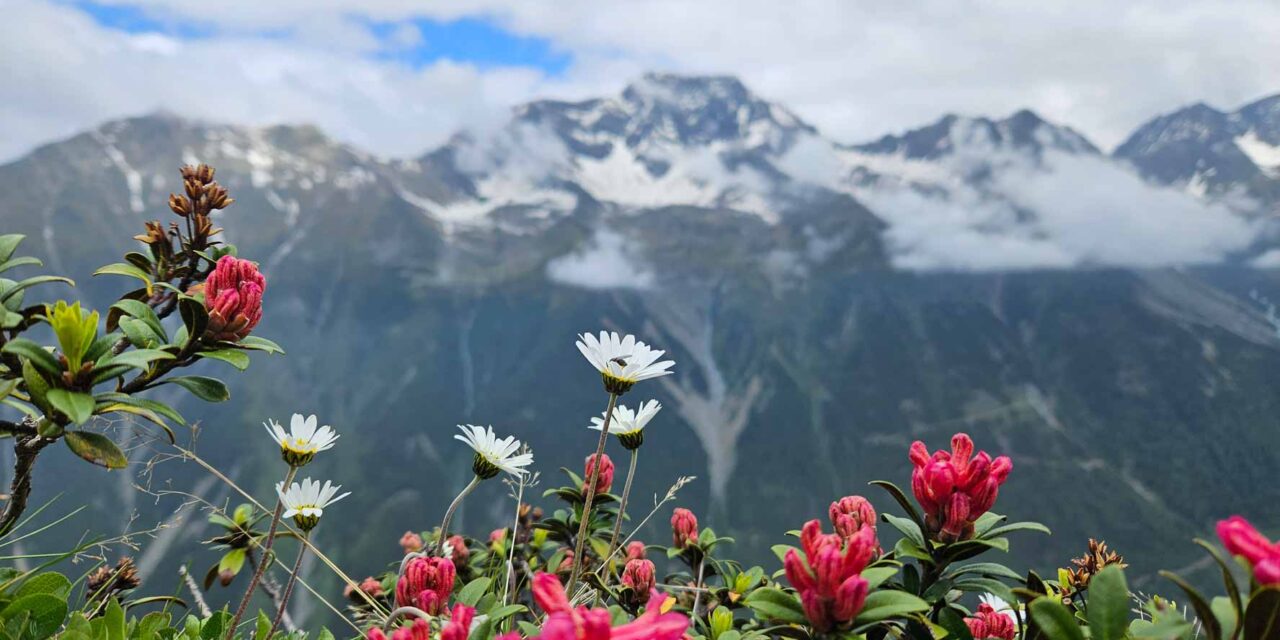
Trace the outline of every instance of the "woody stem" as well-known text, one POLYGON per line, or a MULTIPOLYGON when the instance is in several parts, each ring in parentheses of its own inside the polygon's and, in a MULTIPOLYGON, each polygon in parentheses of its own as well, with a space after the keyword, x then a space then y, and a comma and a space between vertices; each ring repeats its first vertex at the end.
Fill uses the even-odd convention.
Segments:
POLYGON ((571 576, 566 589, 567 593, 571 595, 578 579, 585 559, 583 555, 585 542, 588 532, 591 511, 596 493, 596 487, 602 466, 601 460, 603 455, 618 394, 610 392, 609 398, 595 454, 595 463, 589 478, 585 482, 585 496, 580 525, 576 538, 571 576))

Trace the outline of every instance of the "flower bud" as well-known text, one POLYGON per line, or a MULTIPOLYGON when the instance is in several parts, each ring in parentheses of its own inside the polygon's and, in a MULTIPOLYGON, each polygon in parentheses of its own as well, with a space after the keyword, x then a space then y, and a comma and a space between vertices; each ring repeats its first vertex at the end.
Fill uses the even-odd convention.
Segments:
POLYGON ((969 629, 974 640, 1013 640, 1016 634, 1016 627, 1011 617, 997 611, 989 604, 984 601, 972 617, 965 618, 964 622, 969 629))
POLYGON ((938 451, 930 454, 924 443, 917 441, 911 445, 908 456, 914 467, 912 474, 912 490, 925 515, 927 535, 943 542, 954 542, 972 537, 974 522, 994 505, 999 487, 1007 478, 1012 469, 1012 462, 1006 455, 993 459, 985 452, 974 453, 975 447, 971 438, 962 432, 952 436, 951 451, 938 451))
POLYGON ((442 626, 439 636, 440 640, 467 640, 475 613, 475 609, 464 604, 457 604, 452 609, 449 621, 442 626))
MULTIPOLYGON (((595 490, 596 494, 607 493, 610 489, 612 484, 615 466, 607 454, 601 454, 602 461, 595 484, 595 490)), ((593 474, 597 473, 596 470, 596 454, 589 455, 585 462, 584 479, 584 483, 589 483, 593 474)))
POLYGON ((399 541, 400 546, 405 554, 417 552, 421 551, 424 546, 424 542, 419 534, 411 531, 406 531, 402 536, 399 541))
POLYGON ((204 336, 214 340, 237 341, 249 335, 262 317, 262 299, 266 284, 265 279, 253 262, 226 255, 219 259, 213 272, 209 275, 204 284, 205 306, 209 315, 209 322, 204 336))
POLYGON ((698 540, 698 524, 696 516, 689 510, 684 508, 676 508, 671 519, 671 523, 673 534, 673 546, 678 549, 683 549, 690 545, 696 545, 698 540))
POLYGON ((470 550, 465 539, 460 535, 453 535, 448 538, 447 542, 452 549, 451 559, 455 566, 463 566, 467 564, 470 554, 470 550))
POLYGON ((843 538, 848 538, 864 527, 876 528, 876 513, 870 502, 862 496, 854 495, 844 497, 829 506, 829 518, 834 529, 843 538))
POLYGON ((644 543, 640 541, 631 541, 626 547, 626 556, 628 560, 641 559, 646 558, 646 548, 644 543))
POLYGON ((456 576, 456 570, 451 560, 437 557, 417 557, 410 561, 396 586, 396 597, 398 606, 414 605, 433 615, 437 614, 446 603, 453 589, 456 576))
POLYGON ((182 217, 189 216, 192 210, 190 199, 171 193, 168 200, 168 204, 174 213, 182 217))
POLYGON ((634 559, 628 561, 624 568, 621 580, 623 585, 630 588, 634 592, 647 596, 656 585, 656 568, 652 561, 645 559, 634 559))
POLYGON ((1236 515, 1217 524, 1217 534, 1230 554, 1242 557, 1253 567, 1254 577, 1258 583, 1265 586, 1280 585, 1280 543, 1273 543, 1241 516, 1236 515))

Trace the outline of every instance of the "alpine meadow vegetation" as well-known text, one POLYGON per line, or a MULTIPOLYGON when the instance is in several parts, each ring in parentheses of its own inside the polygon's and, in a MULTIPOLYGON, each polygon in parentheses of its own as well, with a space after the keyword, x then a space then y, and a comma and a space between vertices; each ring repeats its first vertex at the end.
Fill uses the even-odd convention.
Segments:
MULTIPOLYGON (((220 556, 199 581, 184 569, 167 595, 141 596, 139 569, 129 557, 88 567, 68 562, 84 549, 39 558, 39 567, 0 569, 0 639, 130 640, 348 637, 372 640, 727 640, 848 638, 1112 640, 1142 638, 1261 640, 1280 638, 1280 548, 1241 516, 1224 513, 1215 541, 1194 540, 1222 573, 1222 594, 1209 596, 1176 574, 1164 572, 1166 596, 1131 592, 1122 555, 1096 539, 1052 576, 1004 565, 1002 557, 1023 536, 1050 535, 1048 527, 998 513, 1001 486, 1036 479, 1019 475, 1010 456, 989 454, 963 432, 943 443, 915 441, 902 455, 899 481, 874 481, 864 495, 831 496, 828 511, 777 533, 776 560, 754 567, 733 558, 734 542, 680 504, 680 490, 694 478, 681 477, 647 509, 636 509, 632 490, 645 442, 662 437, 662 405, 647 396, 647 381, 679 372, 679 363, 632 335, 606 331, 579 334, 575 346, 603 383, 602 413, 565 419, 586 429, 561 445, 584 456, 581 470, 563 469, 563 484, 541 490, 533 450, 501 426, 460 424, 451 455, 471 460, 471 478, 442 514, 415 514, 435 527, 405 532, 382 574, 348 575, 310 537, 329 518, 360 517, 363 500, 377 500, 376 489, 343 491, 342 478, 316 478, 304 468, 343 443, 348 426, 301 414, 265 417, 264 429, 240 424, 247 442, 280 450, 274 495, 253 496, 174 437, 187 418, 149 392, 171 384, 208 403, 230 399, 224 381, 182 370, 206 359, 244 371, 255 353, 287 357, 278 344, 257 334, 269 275, 220 239, 212 218, 234 202, 210 166, 182 167, 182 193, 170 196, 171 222, 151 221, 137 238, 142 247, 96 272, 131 284, 103 314, 76 300, 31 301, 31 296, 74 283, 56 274, 0 279, 0 401, 21 418, 0 424, 14 451, 11 485, 0 518, 0 546, 9 547, 60 523, 37 526, 28 504, 36 466, 59 440, 84 461, 113 470, 129 464, 121 446, 101 431, 106 421, 123 417, 151 425, 156 436, 147 446, 195 464, 246 499, 232 510, 204 503, 216 535, 204 542, 220 556), (317 560, 345 586, 341 593, 311 593, 342 621, 337 629, 298 628, 288 614, 304 559, 317 560), (494 480, 506 484, 511 500, 494 507, 509 515, 508 525, 487 533, 454 529, 454 514, 481 483, 494 480), (650 522, 670 522, 670 542, 636 538, 650 522), (237 588, 221 610, 208 607, 205 593, 237 588), (296 557, 277 559, 276 542, 296 541, 296 557)), ((36 258, 20 256, 21 234, 0 236, 0 273, 42 267, 36 258)))

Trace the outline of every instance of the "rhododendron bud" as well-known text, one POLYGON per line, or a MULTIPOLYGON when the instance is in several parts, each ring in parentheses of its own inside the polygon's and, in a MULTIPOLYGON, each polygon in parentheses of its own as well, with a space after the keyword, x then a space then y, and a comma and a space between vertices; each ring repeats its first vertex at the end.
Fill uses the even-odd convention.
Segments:
POLYGON ((416 606, 433 615, 437 614, 446 604, 453 589, 456 576, 456 570, 452 561, 446 558, 430 557, 419 557, 411 559, 396 586, 396 599, 399 606, 411 605, 416 606))
MULTIPOLYGON (((601 463, 595 485, 595 491, 597 494, 602 493, 607 493, 611 487, 615 469, 614 464, 607 454, 601 454, 601 463)), ((593 474, 596 473, 596 455, 592 454, 585 460, 584 483, 589 482, 593 474)))
POLYGON ((635 591, 646 595, 656 587, 656 568, 652 561, 645 559, 634 559, 628 561, 624 569, 621 580, 623 584, 635 591))
POLYGON ((343 592, 344 596, 358 603, 364 602, 365 599, 356 595, 357 590, 374 598, 382 596, 384 592, 380 581, 372 577, 367 577, 356 586, 349 584, 346 585, 343 592))
POLYGON ((555 575, 547 573, 539 573, 534 576, 531 588, 534 600, 542 610, 548 614, 559 612, 568 612, 572 609, 560 581, 555 575))
POLYGON ((811 520, 802 528, 801 541, 804 558, 794 549, 789 550, 784 559, 784 568, 787 579, 800 594, 802 606, 811 625, 816 630, 824 633, 838 626, 849 625, 861 610, 865 602, 869 584, 860 574, 875 553, 876 541, 874 529, 864 527, 846 539, 836 534, 823 534, 818 520, 811 520))
POLYGON ((504 542, 506 538, 507 530, 503 528, 492 530, 488 538, 491 545, 499 544, 504 542))
POLYGON ((1000 485, 1006 480, 1012 469, 1012 462, 1006 455, 993 459, 985 452, 974 453, 975 445, 967 434, 957 433, 951 440, 952 451, 938 451, 930 454, 923 442, 917 441, 911 445, 908 456, 913 465, 912 490, 925 515, 927 535, 944 542, 952 542, 972 538, 974 522, 994 505, 1000 485))
POLYGON ((406 531, 398 541, 404 553, 411 553, 421 551, 424 545, 423 540, 420 535, 411 531, 406 531))
POLYGON ((365 636, 366 640, 388 640, 388 639, 384 632, 379 627, 373 627, 368 630, 365 636))
POLYGON ((476 609, 462 604, 458 604, 453 607, 449 621, 442 626, 440 633, 439 640, 467 640, 476 609))
POLYGON ((465 539, 460 535, 453 535, 448 538, 447 542, 452 549, 451 559, 456 567, 467 564, 470 555, 470 551, 465 539))
POLYGON ((266 284, 265 279, 253 262, 226 255, 217 261, 215 268, 203 284, 205 306, 210 318, 204 336, 214 340, 237 341, 247 337, 262 318, 262 300, 266 284))
POLYGON ((684 508, 675 508, 671 521, 673 536, 673 546, 679 549, 683 549, 690 545, 695 545, 698 540, 698 524, 696 516, 689 510, 684 508))
POLYGON ((974 615, 965 619, 965 623, 974 639, 975 640, 988 640, 992 639, 1005 640, 1013 640, 1016 634, 1016 627, 1012 618, 995 610, 991 605, 983 602, 974 615))
POLYGON ((631 541, 626 547, 626 556, 628 560, 641 559, 646 558, 646 547, 644 543, 640 541, 631 541))
POLYGON ((1280 585, 1280 542, 1273 543, 1242 517, 1237 515, 1218 523, 1217 532, 1222 543, 1231 554, 1242 557, 1252 566, 1255 580, 1262 585, 1280 585))

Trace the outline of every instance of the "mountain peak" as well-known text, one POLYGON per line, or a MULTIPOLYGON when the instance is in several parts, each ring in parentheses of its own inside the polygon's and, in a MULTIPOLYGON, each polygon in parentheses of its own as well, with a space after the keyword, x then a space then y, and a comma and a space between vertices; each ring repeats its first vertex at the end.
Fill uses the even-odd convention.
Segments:
POLYGON ((896 135, 887 135, 873 142, 854 146, 859 151, 878 154, 902 154, 905 158, 931 160, 961 152, 999 150, 1026 152, 1037 155, 1048 148, 1073 153, 1099 153, 1098 149, 1083 136, 1070 127, 1051 123, 1029 109, 1022 109, 1007 117, 999 120, 983 117, 971 117, 948 114, 931 124, 896 135))

